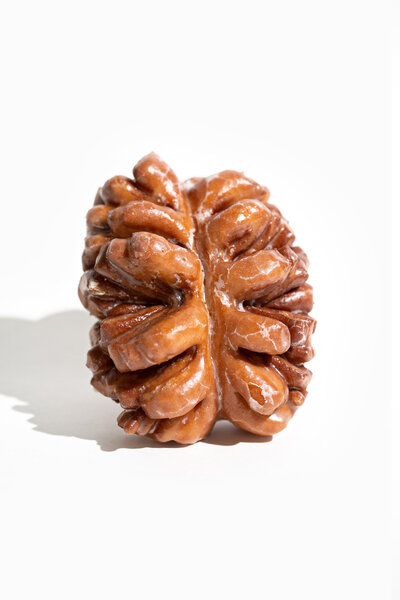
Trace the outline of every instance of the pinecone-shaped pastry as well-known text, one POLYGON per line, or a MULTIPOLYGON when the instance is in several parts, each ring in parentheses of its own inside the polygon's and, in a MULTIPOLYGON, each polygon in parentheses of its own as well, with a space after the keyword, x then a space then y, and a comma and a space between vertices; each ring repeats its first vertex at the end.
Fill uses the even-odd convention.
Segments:
POLYGON ((207 435, 217 418, 225 418, 242 428, 260 435, 269 435, 281 430, 304 400, 311 373, 302 365, 313 355, 310 340, 316 322, 307 314, 312 306, 312 289, 307 283, 307 258, 300 248, 293 247, 294 235, 277 209, 268 203, 268 191, 239 173, 227 171, 206 179, 189 180, 183 187, 169 167, 154 154, 149 154, 135 166, 132 180, 121 176, 112 178, 98 191, 94 205, 87 215, 88 233, 83 259, 84 272, 78 289, 82 303, 98 320, 90 332, 92 347, 88 354, 88 365, 93 373, 92 384, 97 390, 119 402, 123 409, 118 422, 126 432, 150 436, 161 442, 172 440, 185 444, 192 443, 207 435))

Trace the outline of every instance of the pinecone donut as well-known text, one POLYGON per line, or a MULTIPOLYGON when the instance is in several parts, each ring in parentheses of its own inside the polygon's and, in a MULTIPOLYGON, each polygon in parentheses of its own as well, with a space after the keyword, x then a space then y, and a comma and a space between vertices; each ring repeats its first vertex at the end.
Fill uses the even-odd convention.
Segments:
POLYGON ((154 154, 149 154, 135 166, 132 180, 121 176, 112 178, 98 191, 94 205, 87 215, 88 232, 83 258, 84 273, 78 290, 82 303, 98 320, 90 332, 91 345, 87 364, 93 373, 92 384, 98 391, 120 403, 124 410, 117 421, 126 432, 147 435, 161 442, 172 440, 185 444, 194 442, 207 435, 217 418, 225 418, 242 428, 260 435, 274 434, 284 428, 296 409, 304 400, 311 373, 302 365, 313 356, 310 338, 316 323, 308 314, 312 306, 312 289, 307 283, 307 258, 300 248, 293 247, 294 235, 278 210, 268 202, 269 191, 239 173, 229 170, 207 179, 190 180, 182 187, 174 172, 154 154))

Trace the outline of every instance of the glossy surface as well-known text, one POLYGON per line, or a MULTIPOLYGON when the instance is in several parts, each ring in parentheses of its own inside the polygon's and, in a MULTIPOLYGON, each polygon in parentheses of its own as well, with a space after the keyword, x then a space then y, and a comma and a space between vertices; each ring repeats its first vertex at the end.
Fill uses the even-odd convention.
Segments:
POLYGON ((194 442, 207 435, 217 418, 226 418, 243 429, 262 436, 274 434, 283 429, 304 400, 312 373, 302 365, 313 357, 311 337, 316 323, 308 314, 312 307, 312 289, 307 283, 307 257, 301 249, 293 246, 295 236, 276 207, 268 203, 269 191, 236 171, 226 171, 205 179, 192 179, 182 186, 171 169, 153 153, 142 159, 134 169, 134 180, 119 176, 111 179, 98 191, 94 207, 87 213, 88 233, 83 259, 84 272, 78 289, 82 303, 98 320, 91 332, 92 347, 88 354, 88 365, 93 373, 92 384, 97 390, 119 402, 124 409, 118 423, 128 433, 148 435, 161 442, 172 440, 185 444, 194 442))

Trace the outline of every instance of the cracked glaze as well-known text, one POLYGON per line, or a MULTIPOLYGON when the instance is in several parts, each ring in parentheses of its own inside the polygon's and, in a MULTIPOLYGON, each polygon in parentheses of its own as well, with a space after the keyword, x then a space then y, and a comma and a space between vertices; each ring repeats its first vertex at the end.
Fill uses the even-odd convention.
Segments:
POLYGON ((268 203, 269 191, 236 171, 226 171, 205 179, 191 179, 182 187, 172 170, 153 153, 141 159, 134 169, 134 180, 119 176, 111 179, 98 191, 94 207, 87 213, 88 233, 83 259, 84 273, 78 290, 82 303, 98 320, 91 331, 92 347, 88 354, 88 365, 93 373, 92 383, 96 389, 120 403, 124 410, 118 421, 126 432, 150 436, 159 441, 175 440, 181 443, 192 443, 207 435, 218 417, 228 419, 238 426, 259 435, 271 435, 283 429, 305 397, 311 372, 302 365, 313 357, 310 337, 316 324, 308 314, 312 307, 312 289, 307 283, 307 258, 301 249, 293 246, 294 235, 276 207, 268 203))

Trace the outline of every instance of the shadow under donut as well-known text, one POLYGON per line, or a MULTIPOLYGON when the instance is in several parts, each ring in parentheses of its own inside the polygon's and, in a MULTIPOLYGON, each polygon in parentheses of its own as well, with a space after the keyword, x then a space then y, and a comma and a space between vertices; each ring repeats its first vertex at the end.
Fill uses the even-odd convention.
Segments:
MULTIPOLYGON (((121 408, 110 399, 93 392, 90 387, 90 372, 85 368, 86 355, 89 345, 88 332, 93 320, 86 312, 78 310, 72 310, 47 316, 39 321, 33 321, 15 318, 0 318, 0 393, 20 400, 24 405, 15 405, 13 410, 31 415, 29 421, 37 431, 48 434, 95 441, 103 451, 114 451, 121 448, 139 449, 144 448, 184 448, 176 443, 161 444, 146 437, 128 436, 115 424, 121 408)), ((227 446, 243 442, 265 442, 272 438, 261 438, 241 430, 226 421, 219 421, 211 433, 203 442, 216 445, 227 446)))

